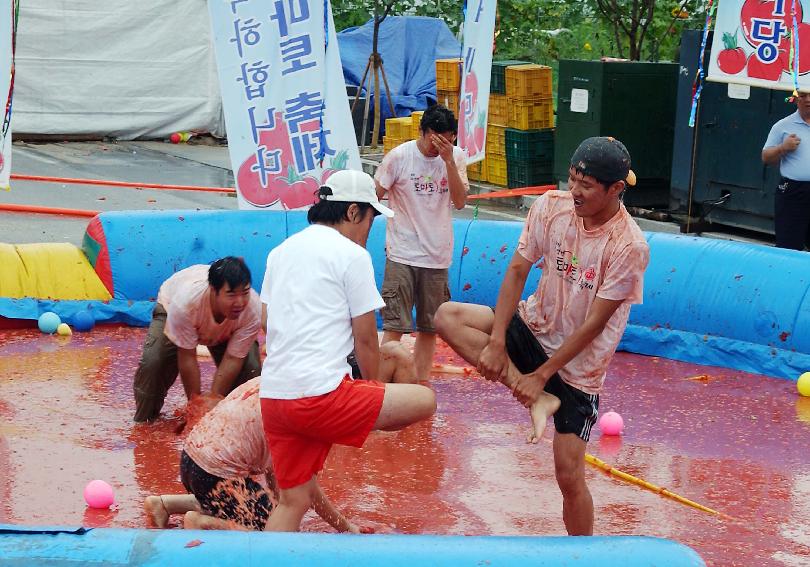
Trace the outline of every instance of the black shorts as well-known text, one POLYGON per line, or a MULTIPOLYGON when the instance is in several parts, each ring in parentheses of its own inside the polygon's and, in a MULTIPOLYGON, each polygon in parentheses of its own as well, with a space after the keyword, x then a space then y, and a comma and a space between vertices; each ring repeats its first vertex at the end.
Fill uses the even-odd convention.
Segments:
POLYGON ((180 472, 181 480, 187 491, 196 497, 205 514, 225 520, 235 521, 249 529, 263 531, 272 509, 272 505, 268 491, 257 482, 250 478, 226 479, 210 474, 199 466, 186 452, 182 451, 181 455, 180 472))
POLYGON ((351 367, 351 375, 353 379, 362 379, 361 371, 356 357, 355 351, 352 351, 347 358, 347 362, 351 367))
MULTIPOLYGON (((547 382, 544 390, 560 399, 561 404, 554 416, 555 430, 560 433, 573 433, 585 441, 589 440, 591 430, 597 419, 598 413, 599 396, 585 393, 563 381, 559 374, 555 372, 547 382)), ((506 348, 510 359, 521 373, 525 374, 533 372, 548 360, 548 356, 534 335, 519 315, 514 314, 506 332, 506 348)))

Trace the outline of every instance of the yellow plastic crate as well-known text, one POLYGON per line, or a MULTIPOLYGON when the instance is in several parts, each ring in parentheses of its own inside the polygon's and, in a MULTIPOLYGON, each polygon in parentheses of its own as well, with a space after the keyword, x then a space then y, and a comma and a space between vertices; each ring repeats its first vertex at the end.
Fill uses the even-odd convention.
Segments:
POLYGON ((466 169, 468 178, 470 181, 487 182, 487 160, 485 159, 469 165, 468 164, 466 169))
POLYGON ((493 185, 506 186, 508 178, 507 173, 507 164, 505 156, 491 155, 487 158, 487 181, 493 185))
POLYGON ((388 135, 383 137, 383 151, 385 155, 390 151, 396 147, 409 140, 390 136, 388 135))
POLYGON ((505 147, 505 126, 490 124, 487 127, 486 150, 486 155, 492 155, 505 156, 506 152, 505 147))
POLYGON ((420 128, 420 124, 424 111, 414 111, 411 115, 411 121, 412 119, 411 128, 411 133, 410 137, 413 139, 417 139, 421 136, 420 128))
POLYGON ((385 131, 386 137, 397 138, 397 139, 406 140, 411 137, 411 125, 412 121, 411 117, 405 117, 401 118, 390 118, 385 120, 385 131))
POLYGON ((522 100, 530 100, 547 99, 552 97, 552 71, 550 67, 539 65, 531 64, 529 65, 511 66, 507 67, 505 73, 506 95, 511 98, 522 100))
POLYGON ((459 106, 459 97, 458 92, 454 92, 437 90, 437 102, 445 106, 452 111, 455 117, 458 118, 459 106))
POLYGON ((459 92, 461 83, 461 69, 462 59, 457 58, 451 59, 438 59, 435 61, 436 69, 436 86, 437 90, 459 92))
POLYGON ((554 128, 554 122, 553 103, 552 99, 529 101, 518 100, 509 98, 509 116, 508 127, 523 130, 550 128, 554 128))
POLYGON ((506 95, 490 93, 489 98, 488 123, 503 126, 508 126, 508 100, 506 95))

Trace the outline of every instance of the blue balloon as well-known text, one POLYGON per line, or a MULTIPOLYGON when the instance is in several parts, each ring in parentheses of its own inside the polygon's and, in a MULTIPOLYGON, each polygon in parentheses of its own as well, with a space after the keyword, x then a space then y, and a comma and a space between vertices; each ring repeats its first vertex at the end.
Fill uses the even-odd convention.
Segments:
POLYGON ((41 332, 49 334, 53 334, 61 322, 60 316, 53 312, 44 312, 38 319, 38 326, 41 332))
POLYGON ((76 331, 83 332, 90 331, 94 327, 95 321, 93 315, 87 311, 78 311, 73 317, 73 326, 76 331))

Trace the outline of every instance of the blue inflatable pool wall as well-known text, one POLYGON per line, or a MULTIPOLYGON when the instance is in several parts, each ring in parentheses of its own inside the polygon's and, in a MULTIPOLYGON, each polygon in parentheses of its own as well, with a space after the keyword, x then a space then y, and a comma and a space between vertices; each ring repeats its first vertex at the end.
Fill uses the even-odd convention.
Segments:
POLYGON ((433 567, 486 566, 493 567, 535 566, 606 567, 697 567, 705 565, 697 553, 685 546, 665 539, 633 536, 575 538, 563 537, 431 536, 317 534, 208 531, 59 528, 25 528, 0 524, 0 563, 18 566, 60 565, 112 565, 194 567, 209 565, 241 567, 276 565, 288 567, 327 565, 331 567, 356 566, 411 567, 415 565, 429 565, 433 567), (185 547, 195 540, 202 542, 197 546, 185 547))
MULTIPOLYGON (((660 233, 646 233, 651 249, 651 261, 645 277, 644 303, 632 307, 629 325, 619 348, 633 352, 793 379, 810 368, 810 254, 758 245, 660 233)), ((267 253, 290 235, 307 227, 306 212, 254 211, 133 211, 103 213, 99 216, 105 237, 113 283, 113 301, 91 303, 97 320, 147 326, 158 287, 171 274, 193 263, 207 263, 226 255, 243 256, 251 269, 256 288, 262 281, 267 253)), ((454 220, 454 257, 450 270, 450 289, 453 300, 493 306, 506 268, 515 248, 523 224, 517 222, 454 220)), ((0 298, 3 316, 33 319, 50 309, 64 316, 86 306, 81 302, 58 302, 31 298, 11 300, 0 298)), ((385 229, 384 218, 376 219, 368 244, 379 286, 383 279, 385 229)), ((523 296, 534 291, 542 271, 536 267, 530 274, 523 296)))

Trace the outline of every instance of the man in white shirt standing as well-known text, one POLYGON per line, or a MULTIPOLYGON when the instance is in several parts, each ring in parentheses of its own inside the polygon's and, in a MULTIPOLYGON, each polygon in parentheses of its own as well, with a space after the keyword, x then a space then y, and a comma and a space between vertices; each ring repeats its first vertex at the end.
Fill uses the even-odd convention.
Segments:
POLYGON ((448 273, 453 247, 452 208, 461 209, 465 208, 469 183, 467 178, 465 155, 462 149, 454 145, 458 124, 452 112, 442 105, 434 105, 425 112, 420 123, 420 138, 400 145, 386 155, 375 174, 378 198, 388 195, 389 204, 396 214, 387 224, 386 241, 387 257, 382 295, 386 305, 382 312, 384 333, 382 342, 399 341, 402 335, 413 331, 412 309, 416 307, 416 340, 414 350, 414 361, 417 380, 427 380, 432 366, 436 337, 433 319, 438 306, 449 300, 448 273))
POLYGON ((377 381, 380 361, 375 312, 385 304, 375 286, 371 258, 365 247, 373 219, 380 212, 390 218, 395 213, 379 203, 372 178, 363 172, 347 170, 334 173, 318 191, 318 201, 308 211, 309 226, 270 252, 260 296, 265 309, 263 316, 267 331, 267 353, 262 369, 260 392, 264 430, 281 496, 266 525, 268 531, 298 531, 301 520, 320 490, 316 474, 321 470, 333 443, 361 447, 371 430, 396 430, 432 416, 437 405, 431 388, 415 384, 383 384, 377 381), (353 349, 364 380, 351 380, 347 357, 353 349))

